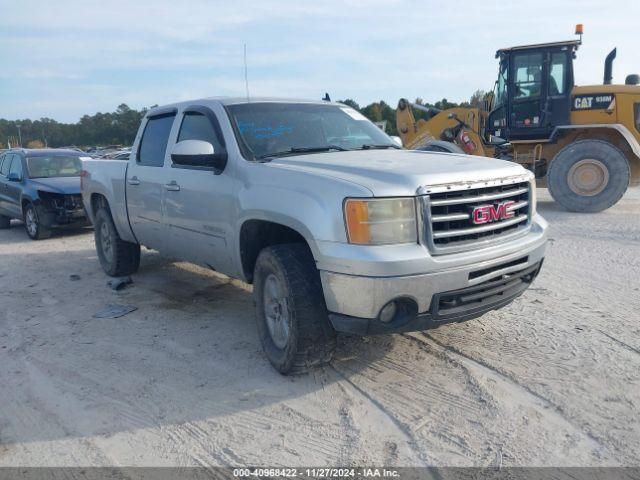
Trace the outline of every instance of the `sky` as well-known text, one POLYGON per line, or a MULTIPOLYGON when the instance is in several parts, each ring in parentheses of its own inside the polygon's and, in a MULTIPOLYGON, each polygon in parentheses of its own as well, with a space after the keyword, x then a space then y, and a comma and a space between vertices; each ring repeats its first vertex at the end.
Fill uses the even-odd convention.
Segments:
POLYGON ((122 102, 134 108, 204 97, 245 95, 243 47, 246 43, 250 95, 261 95, 318 99, 328 92, 332 99, 352 98, 362 105, 381 100, 395 106, 399 98, 460 101, 468 99, 476 89, 492 90, 497 72, 496 49, 523 44, 573 39, 575 23, 584 23, 585 32, 575 65, 577 85, 602 83, 604 57, 616 45, 619 53, 614 63, 614 82, 623 83, 627 73, 640 73, 637 20, 640 16, 640 0, 524 1, 505 2, 408 0, 100 0, 0 0, 0 119, 48 118, 73 123, 83 115, 115 110, 122 102))

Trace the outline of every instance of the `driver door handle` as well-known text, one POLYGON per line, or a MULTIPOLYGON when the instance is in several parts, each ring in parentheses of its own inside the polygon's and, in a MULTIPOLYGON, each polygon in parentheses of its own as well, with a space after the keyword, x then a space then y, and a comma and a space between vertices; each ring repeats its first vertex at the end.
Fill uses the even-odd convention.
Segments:
POLYGON ((128 183, 131 185, 138 185, 140 184, 140 180, 136 177, 138 176, 134 176, 128 180, 128 183))
POLYGON ((165 187, 167 191, 179 191, 180 189, 180 187, 175 180, 174 180, 169 183, 165 184, 165 187))

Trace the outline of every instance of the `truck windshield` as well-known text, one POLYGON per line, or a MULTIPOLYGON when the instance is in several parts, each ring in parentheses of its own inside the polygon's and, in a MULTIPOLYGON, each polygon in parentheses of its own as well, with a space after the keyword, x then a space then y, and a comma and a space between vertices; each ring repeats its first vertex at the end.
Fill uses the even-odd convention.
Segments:
POLYGON ((82 163, 79 157, 71 156, 37 156, 37 157, 27 157, 27 167, 30 178, 74 177, 80 175, 82 168, 82 163))
POLYGON ((345 105, 290 103, 258 103, 233 104, 227 107, 231 120, 234 125, 239 144, 243 147, 245 155, 257 160, 279 156, 328 151, 352 150, 372 148, 399 148, 395 142, 380 129, 357 111, 345 105))

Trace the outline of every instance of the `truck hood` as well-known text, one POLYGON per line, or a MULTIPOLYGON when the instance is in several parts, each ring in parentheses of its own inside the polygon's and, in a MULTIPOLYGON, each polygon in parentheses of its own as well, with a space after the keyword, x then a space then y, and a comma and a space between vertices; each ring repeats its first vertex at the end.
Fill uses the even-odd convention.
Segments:
POLYGON ((35 189, 53 193, 66 194, 80 194, 80 177, 54 177, 52 178, 38 178, 29 180, 35 189))
POLYGON ((342 179, 366 187, 376 196, 414 196, 421 187, 463 182, 475 182, 510 177, 526 173, 525 169, 516 163, 487 157, 409 150, 360 150, 356 151, 323 153, 285 157, 273 160, 270 165, 279 168, 292 169, 309 173, 342 179))

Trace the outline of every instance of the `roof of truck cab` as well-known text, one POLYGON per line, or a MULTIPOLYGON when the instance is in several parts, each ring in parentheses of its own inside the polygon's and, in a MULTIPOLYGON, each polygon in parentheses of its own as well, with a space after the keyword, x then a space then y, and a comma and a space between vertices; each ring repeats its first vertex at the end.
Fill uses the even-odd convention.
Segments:
POLYGON ((297 103, 339 105, 343 106, 343 104, 321 100, 314 100, 294 98, 268 97, 238 97, 208 97, 206 98, 188 100, 160 106, 150 109, 147 115, 156 115, 165 112, 169 112, 173 109, 194 105, 209 105, 213 103, 218 103, 224 106, 241 104, 256 103, 297 103))

